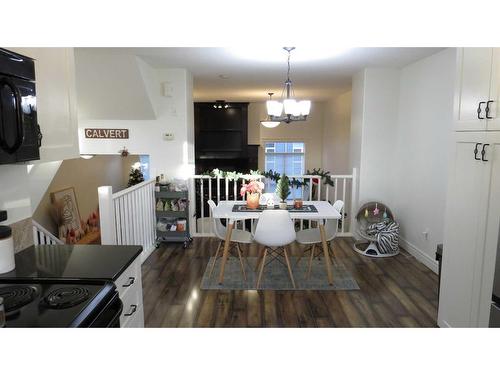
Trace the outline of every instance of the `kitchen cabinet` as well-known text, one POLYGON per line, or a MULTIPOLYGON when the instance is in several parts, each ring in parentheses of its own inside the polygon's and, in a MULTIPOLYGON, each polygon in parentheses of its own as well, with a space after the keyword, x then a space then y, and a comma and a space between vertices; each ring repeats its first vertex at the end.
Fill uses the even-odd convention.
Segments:
POLYGON ((120 326, 123 328, 144 328, 144 315, 143 306, 141 264, 139 256, 122 274, 115 282, 118 291, 123 304, 123 310, 120 319, 120 326))
POLYGON ((40 161, 45 162, 79 157, 77 110, 75 77, 74 48, 8 48, 13 51, 35 59, 35 65, 38 121, 43 135, 42 144, 40 151, 40 161))
POLYGON ((439 326, 464 327, 484 327, 488 326, 494 269, 498 237, 500 204, 500 132, 456 132, 454 134, 448 183, 448 189, 445 222, 444 247, 438 321, 439 326))
POLYGON ((457 66, 455 100, 455 130, 460 131, 469 131, 500 130, 500 114, 497 109, 500 92, 499 88, 500 84, 500 48, 459 48, 457 55, 457 66))

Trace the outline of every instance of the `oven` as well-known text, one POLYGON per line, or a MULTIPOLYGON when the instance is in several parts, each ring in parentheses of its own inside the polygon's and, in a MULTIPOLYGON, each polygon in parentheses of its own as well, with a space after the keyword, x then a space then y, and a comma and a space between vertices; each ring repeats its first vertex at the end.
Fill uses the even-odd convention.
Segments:
POLYGON ((35 65, 33 59, 4 49, 0 49, 0 164, 14 163, 40 159, 39 150, 41 144, 42 136, 37 119, 35 76, 35 65))

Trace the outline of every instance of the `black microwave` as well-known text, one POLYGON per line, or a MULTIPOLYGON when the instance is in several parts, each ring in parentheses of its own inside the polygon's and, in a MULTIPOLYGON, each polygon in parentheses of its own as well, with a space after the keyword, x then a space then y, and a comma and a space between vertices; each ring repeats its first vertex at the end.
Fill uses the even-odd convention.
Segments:
POLYGON ((39 149, 41 145, 42 135, 37 120, 36 94, 35 83, 35 65, 33 59, 4 49, 0 49, 0 164, 7 164, 40 159, 39 149))

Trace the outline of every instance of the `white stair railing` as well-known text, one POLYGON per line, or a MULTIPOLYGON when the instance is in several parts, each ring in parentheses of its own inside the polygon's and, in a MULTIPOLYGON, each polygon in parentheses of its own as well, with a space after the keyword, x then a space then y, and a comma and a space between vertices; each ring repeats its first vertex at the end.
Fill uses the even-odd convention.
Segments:
MULTIPOLYGON (((212 177, 208 175, 194 175, 189 182, 190 212, 195 213, 189 218, 190 222, 191 233, 192 237, 213 236, 210 213, 207 202, 210 198, 217 203, 222 200, 227 200, 242 201, 245 199, 239 195, 238 187, 250 179, 258 179, 266 183, 266 187, 270 183, 264 176, 244 175, 237 179, 218 177, 212 177)), ((302 188, 298 189, 299 194, 303 200, 327 200, 333 202, 340 199, 344 201, 344 217, 338 232, 338 236, 352 236, 352 232, 354 216, 354 204, 356 184, 356 169, 353 169, 353 173, 349 175, 330 175, 333 182, 333 186, 321 183, 315 185, 314 182, 321 181, 321 176, 311 175, 299 175, 287 176, 291 179, 295 178, 300 181, 306 181, 307 185, 302 188), (315 191, 313 192, 312 186, 315 186, 315 191)), ((302 220, 299 226, 303 227, 304 223, 302 220)))
POLYGON ((156 225, 155 220, 155 199, 154 192, 155 180, 152 179, 138 184, 113 194, 112 186, 102 186, 98 188, 101 235, 101 243, 104 245, 108 244, 113 245, 139 245, 143 247, 142 260, 143 262, 154 249, 156 244, 155 229, 156 225))
POLYGON ((33 228, 33 236, 35 245, 54 245, 63 244, 65 243, 48 231, 44 227, 34 220, 32 220, 33 228))

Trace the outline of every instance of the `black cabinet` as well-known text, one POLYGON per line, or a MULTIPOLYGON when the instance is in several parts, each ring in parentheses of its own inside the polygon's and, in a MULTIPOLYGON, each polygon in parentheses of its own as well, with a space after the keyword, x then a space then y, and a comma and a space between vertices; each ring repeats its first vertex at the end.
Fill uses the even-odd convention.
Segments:
POLYGON ((258 145, 249 146, 247 141, 248 125, 248 103, 236 102, 225 102, 221 108, 213 102, 199 102, 194 104, 195 114, 195 145, 196 173, 200 174, 206 171, 216 168, 227 171, 236 171, 247 172, 251 169, 257 169, 258 163, 258 145))

